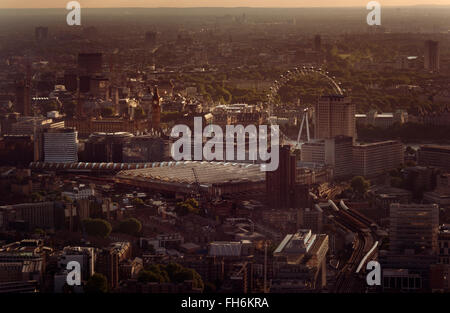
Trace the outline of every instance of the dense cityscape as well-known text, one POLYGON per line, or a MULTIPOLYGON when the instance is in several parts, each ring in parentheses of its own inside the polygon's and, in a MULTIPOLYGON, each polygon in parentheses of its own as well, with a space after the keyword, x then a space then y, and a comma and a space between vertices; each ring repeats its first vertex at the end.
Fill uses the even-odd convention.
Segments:
POLYGON ((137 8, 81 9, 81 25, 67 25, 67 9, 0 9, 0 293, 243 293, 450 293, 450 6, 382 7, 382 25, 368 25, 366 4, 358 8, 137 8), (263 153, 253 153, 251 130, 266 125, 279 131, 279 141, 270 136, 272 159, 277 151, 277 169, 262 171, 267 159, 263 153), (179 137, 172 131, 177 124, 195 130, 195 120, 202 124, 200 143, 194 136, 183 149, 184 159, 173 159, 179 137), (242 125, 230 145, 216 130, 242 125), (214 138, 213 159, 203 153, 214 138), (206 135, 209 124, 215 130, 206 135))

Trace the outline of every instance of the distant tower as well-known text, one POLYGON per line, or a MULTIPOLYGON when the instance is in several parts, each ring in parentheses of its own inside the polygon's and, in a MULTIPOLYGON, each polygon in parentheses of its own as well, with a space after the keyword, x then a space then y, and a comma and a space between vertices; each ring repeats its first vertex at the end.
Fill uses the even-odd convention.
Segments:
POLYGON ((24 115, 27 116, 31 115, 31 79, 32 81, 31 65, 29 59, 27 62, 26 69, 25 85, 24 96, 25 96, 24 103, 24 115))
POLYGON ((321 36, 319 35, 315 35, 314 40, 314 46, 316 52, 321 51, 321 36))
POLYGON ((434 72, 439 72, 440 66, 440 59, 439 42, 430 40, 427 40, 425 43, 424 67, 426 70, 434 72))
POLYGON ((25 79, 16 82, 16 89, 15 94, 16 98, 15 107, 16 111, 20 113, 24 116, 31 116, 31 66, 29 62, 27 62, 25 79))
POLYGON ((16 81, 16 83, 15 88, 16 86, 15 95, 15 103, 14 108, 15 106, 15 111, 23 115, 25 115, 25 84, 24 80, 18 80, 20 81, 16 81))
POLYGON ((46 40, 48 36, 48 27, 44 27, 40 26, 35 28, 35 38, 38 42, 46 40))
POLYGON ((160 117, 161 111, 160 98, 158 92, 157 86, 155 86, 154 89, 153 93, 152 106, 152 121, 151 128, 158 130, 160 129, 160 117))
POLYGON ((147 31, 145 35, 145 43, 149 45, 155 45, 156 43, 157 33, 153 31, 147 31))

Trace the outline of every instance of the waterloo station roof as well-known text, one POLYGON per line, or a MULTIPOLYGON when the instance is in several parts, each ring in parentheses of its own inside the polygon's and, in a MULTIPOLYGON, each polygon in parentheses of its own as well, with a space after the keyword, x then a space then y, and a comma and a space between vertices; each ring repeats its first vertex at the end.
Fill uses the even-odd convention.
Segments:
POLYGON ((123 170, 118 173, 117 177, 122 178, 148 180, 154 180, 163 182, 167 182, 187 184, 192 184, 196 182, 194 174, 192 169, 195 169, 200 184, 205 185, 209 185, 227 183, 254 182, 265 181, 265 172, 261 171, 259 164, 234 163, 226 162, 190 161, 174 161, 172 162, 158 162, 151 167, 139 169, 123 170))

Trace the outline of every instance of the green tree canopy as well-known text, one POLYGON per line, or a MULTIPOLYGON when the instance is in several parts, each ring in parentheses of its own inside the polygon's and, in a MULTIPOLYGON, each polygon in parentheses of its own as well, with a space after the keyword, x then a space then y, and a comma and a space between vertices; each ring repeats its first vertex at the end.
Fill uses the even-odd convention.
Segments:
POLYGON ((163 276, 159 273, 154 272, 146 270, 142 270, 139 274, 138 277, 138 281, 143 283, 152 282, 156 282, 161 283, 165 281, 163 276))
POLYGON ((83 225, 83 226, 88 235, 97 237, 106 238, 108 237, 112 230, 111 224, 105 220, 99 218, 95 218, 93 219, 89 218, 82 221, 83 225))
POLYGON ((186 200, 187 201, 177 203, 176 206, 175 210, 178 215, 183 216, 190 213, 198 214, 200 212, 199 208, 199 204, 195 199, 191 198, 190 198, 186 200))
POLYGON ((120 222, 119 227, 119 231, 126 234, 133 235, 133 236, 138 234, 141 230, 142 229, 142 225, 140 221, 135 218, 128 218, 120 222))
POLYGON ((138 198, 133 198, 131 201, 132 204, 135 205, 143 205, 144 203, 144 201, 142 199, 138 198))
POLYGON ((153 264, 149 266, 144 270, 141 271, 138 276, 138 281, 143 282, 157 282, 161 283, 164 282, 181 283, 187 280, 192 280, 194 283, 194 287, 203 289, 204 285, 203 281, 201 277, 195 270, 188 268, 184 267, 177 263, 170 263, 166 265, 160 264, 153 264))
POLYGON ((99 273, 94 273, 89 279, 84 289, 86 293, 106 293, 108 290, 107 279, 104 275, 99 273))
POLYGON ((360 196, 364 196, 370 186, 370 182, 363 177, 361 176, 356 176, 352 178, 351 182, 351 186, 354 192, 358 194, 360 196))

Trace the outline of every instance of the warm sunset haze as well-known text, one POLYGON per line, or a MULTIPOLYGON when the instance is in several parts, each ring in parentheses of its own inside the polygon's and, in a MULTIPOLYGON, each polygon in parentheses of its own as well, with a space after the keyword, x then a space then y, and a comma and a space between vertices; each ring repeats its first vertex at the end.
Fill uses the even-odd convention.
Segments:
MULTIPOLYGON (((41 293, 45 309, 82 303, 81 294, 110 294, 99 301, 101 313, 127 312, 142 303, 164 308, 164 312, 292 312, 308 303, 332 305, 333 313, 343 311, 335 305, 342 299, 344 308, 366 309, 343 294, 401 294, 402 311, 406 312, 404 294, 419 299, 418 294, 450 292, 450 0, 0 0, 0 298, 3 293, 41 293), (133 294, 129 301, 117 297, 121 294, 133 294), (76 299, 47 296, 60 293, 76 299), (104 304, 114 305, 114 311, 105 311, 104 304)), ((39 305, 37 296, 25 302, 9 297, 0 306, 5 309, 9 303, 32 304, 27 313, 33 313, 39 305)), ((78 312, 87 313, 88 302, 78 312)))
MULTIPOLYGON (((333 7, 364 6, 370 1, 362 0, 344 0, 340 1, 328 0, 313 1, 309 0, 282 0, 278 1, 270 0, 231 0, 227 1, 221 0, 215 0, 211 1, 207 0, 138 0, 123 1, 117 0, 85 0, 79 2, 82 7, 89 7, 93 8, 104 7, 333 7)), ((33 1, 28 1, 2 0, 0 3, 0 8, 59 8, 70 1, 51 0, 33 1)), ((450 0, 435 0, 431 1, 421 0, 391 0, 387 1, 379 1, 381 5, 390 6, 434 5, 450 5, 450 0)))

